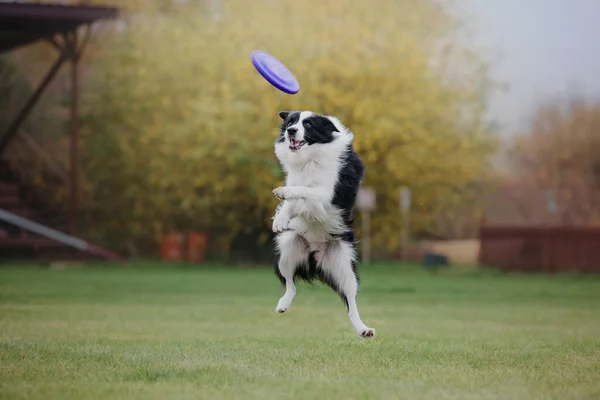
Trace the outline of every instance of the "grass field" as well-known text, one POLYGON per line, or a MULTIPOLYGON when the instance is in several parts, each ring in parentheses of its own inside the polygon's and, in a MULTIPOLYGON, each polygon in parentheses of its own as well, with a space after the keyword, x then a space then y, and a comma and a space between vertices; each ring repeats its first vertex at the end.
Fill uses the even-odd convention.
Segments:
POLYGON ((359 306, 364 322, 378 331, 371 342, 355 336, 341 301, 327 287, 300 285, 296 301, 288 313, 279 316, 274 309, 281 290, 270 269, 236 269, 138 265, 134 267, 104 267, 57 270, 37 268, 0 268, 0 399, 426 399, 600 399, 600 277, 503 275, 480 271, 450 271, 431 273, 414 267, 383 265, 364 268, 359 306))

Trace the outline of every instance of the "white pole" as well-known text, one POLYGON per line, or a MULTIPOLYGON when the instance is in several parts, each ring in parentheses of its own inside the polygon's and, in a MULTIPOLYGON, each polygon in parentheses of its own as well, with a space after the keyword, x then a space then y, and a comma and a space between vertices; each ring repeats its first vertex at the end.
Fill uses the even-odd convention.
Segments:
POLYGON ((410 217, 411 193, 411 189, 408 187, 402 187, 400 191, 400 208, 402 217, 401 236, 401 246, 402 258, 405 262, 407 260, 406 255, 407 250, 410 237, 410 217))

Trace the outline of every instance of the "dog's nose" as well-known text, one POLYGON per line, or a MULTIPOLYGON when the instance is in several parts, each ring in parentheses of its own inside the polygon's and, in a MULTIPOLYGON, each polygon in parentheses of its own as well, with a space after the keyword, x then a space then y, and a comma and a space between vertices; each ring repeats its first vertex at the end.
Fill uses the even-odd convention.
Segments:
POLYGON ((291 137, 295 136, 295 135, 297 132, 298 131, 297 128, 295 128, 291 127, 290 129, 289 127, 287 131, 289 136, 291 137))

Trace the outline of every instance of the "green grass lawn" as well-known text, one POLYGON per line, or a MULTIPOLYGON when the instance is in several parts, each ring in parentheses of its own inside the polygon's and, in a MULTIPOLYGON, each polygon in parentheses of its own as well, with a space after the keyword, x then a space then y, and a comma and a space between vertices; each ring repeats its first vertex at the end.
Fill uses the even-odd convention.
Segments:
POLYGON ((238 269, 137 265, 133 267, 102 267, 55 270, 36 268, 0 268, 0 399, 427 399, 600 399, 600 277, 504 275, 479 271, 446 271, 433 274, 414 267, 383 265, 363 268, 359 309, 365 323, 377 329, 377 336, 369 341, 356 337, 341 301, 328 287, 300 285, 295 303, 285 315, 274 312, 281 288, 270 269, 238 269))

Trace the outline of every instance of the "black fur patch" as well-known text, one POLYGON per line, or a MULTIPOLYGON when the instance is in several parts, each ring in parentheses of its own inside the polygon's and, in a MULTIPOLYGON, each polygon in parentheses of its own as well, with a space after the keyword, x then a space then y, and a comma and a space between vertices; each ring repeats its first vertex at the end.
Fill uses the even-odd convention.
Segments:
POLYGON ((365 168, 363 163, 350 144, 343 158, 343 166, 339 172, 333 197, 332 204, 342 211, 342 215, 345 222, 349 228, 352 223, 352 212, 360 185, 365 173, 365 168))
POLYGON ((304 135, 304 139, 308 145, 319 143, 323 144, 332 142, 334 139, 333 132, 339 132, 335 126, 330 120, 323 116, 315 115, 304 119, 302 122, 305 131, 304 135))

